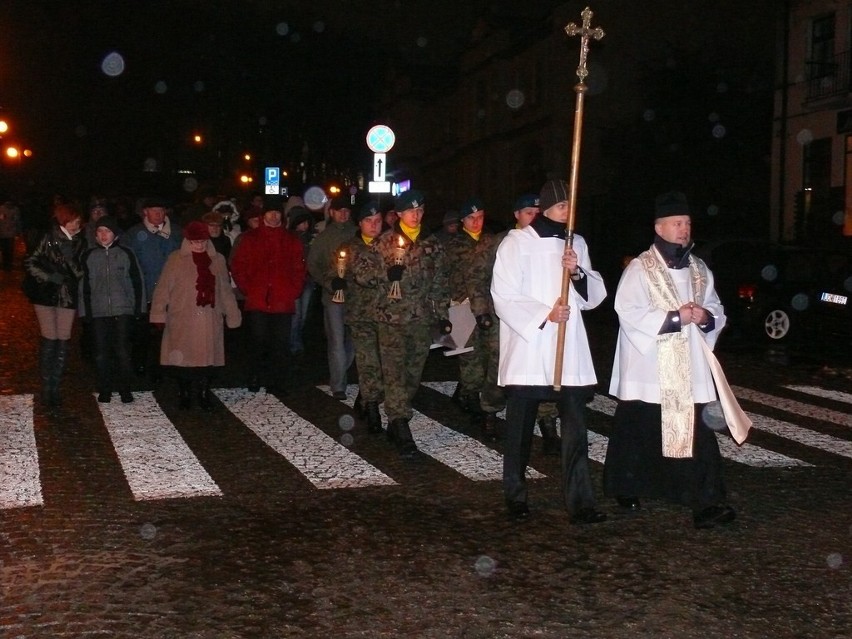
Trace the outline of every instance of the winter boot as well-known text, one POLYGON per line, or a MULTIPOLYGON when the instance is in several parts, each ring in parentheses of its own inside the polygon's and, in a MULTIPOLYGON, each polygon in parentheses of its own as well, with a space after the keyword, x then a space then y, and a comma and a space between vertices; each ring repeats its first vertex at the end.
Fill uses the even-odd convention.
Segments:
POLYGON ((542 435, 542 451, 544 455, 551 456, 559 456, 561 453, 561 440, 557 432, 556 421, 556 417, 543 417, 538 422, 542 435))
POLYGON ((215 406, 213 399, 213 395, 210 386, 211 381, 209 377, 205 377, 199 380, 197 394, 198 404, 201 409, 206 412, 211 412, 214 410, 215 406))
POLYGON ((58 341, 45 338, 41 338, 39 357, 39 370, 42 383, 42 389, 41 400, 43 405, 50 406, 52 402, 51 390, 51 373, 54 362, 56 347, 58 341))
POLYGON ((415 459, 419 451, 413 439, 407 418, 399 418, 392 421, 388 429, 389 431, 393 430, 393 440, 400 456, 403 460, 410 461, 415 459))
POLYGON ((56 340, 52 366, 51 367, 48 386, 49 404, 53 406, 58 406, 61 404, 60 383, 67 363, 68 351, 70 340, 56 340))
POLYGON ((178 405, 180 409, 185 410, 190 409, 192 406, 191 384, 189 380, 183 379, 178 379, 178 395, 179 401, 178 405))
POLYGON ((381 417, 378 402, 367 402, 364 407, 364 411, 368 428, 368 432, 372 434, 379 434, 383 432, 381 417))

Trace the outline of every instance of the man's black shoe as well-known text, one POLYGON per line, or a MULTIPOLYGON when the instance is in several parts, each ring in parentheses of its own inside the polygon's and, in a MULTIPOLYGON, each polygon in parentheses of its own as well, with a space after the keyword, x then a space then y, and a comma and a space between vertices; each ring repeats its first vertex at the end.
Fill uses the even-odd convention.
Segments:
POLYGON ((97 401, 100 403, 109 403, 111 400, 111 393, 109 392, 100 392, 97 397, 97 401))
POLYGON ((574 515, 570 516, 570 522, 575 525, 582 525, 604 522, 607 518, 606 514, 589 507, 579 509, 574 515))
POLYGON ((346 393, 343 391, 336 391, 332 393, 332 397, 337 400, 346 400, 347 398, 346 393))
POLYGON ((693 521, 696 529, 707 529, 712 528, 718 524, 726 524, 732 522, 736 517, 736 512, 732 507, 725 505, 715 505, 703 509, 693 514, 693 521))
POLYGON ((128 391, 124 391, 120 392, 121 403, 131 403, 135 400, 132 392, 128 391))
POLYGON ((628 497, 620 496, 616 497, 616 501, 621 508, 632 511, 638 511, 641 507, 640 501, 638 497, 628 497))
POLYGON ((530 512, 526 502, 520 501, 507 502, 507 508, 510 519, 517 521, 525 520, 529 518, 530 512))

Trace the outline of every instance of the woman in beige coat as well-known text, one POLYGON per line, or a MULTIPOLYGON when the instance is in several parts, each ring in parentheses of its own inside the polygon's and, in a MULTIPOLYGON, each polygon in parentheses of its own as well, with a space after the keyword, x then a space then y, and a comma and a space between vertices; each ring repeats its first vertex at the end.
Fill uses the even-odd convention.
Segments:
POLYGON ((181 247, 169 256, 154 291, 150 313, 150 322, 163 329, 160 363, 178 379, 180 408, 191 408, 194 384, 199 406, 206 411, 213 411, 214 404, 210 387, 212 377, 225 363, 223 318, 229 328, 235 328, 241 325, 241 314, 232 290, 225 260, 215 249, 210 241, 207 224, 194 220, 185 229, 181 247))

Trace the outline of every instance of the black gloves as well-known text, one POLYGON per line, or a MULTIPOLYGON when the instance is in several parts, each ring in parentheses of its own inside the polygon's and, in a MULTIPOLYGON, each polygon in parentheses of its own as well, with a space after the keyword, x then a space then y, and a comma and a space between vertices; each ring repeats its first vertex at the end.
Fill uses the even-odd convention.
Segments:
POLYGON ((399 281, 402 279, 402 276, 405 269, 405 265, 400 265, 396 264, 391 266, 387 269, 387 277, 390 282, 399 281))
POLYGON ((439 329, 441 333, 446 334, 450 334, 453 328, 452 324, 449 320, 443 319, 439 321, 439 329))
POLYGON ((341 277, 334 277, 331 282, 331 289, 336 292, 341 290, 345 290, 347 286, 347 283, 345 279, 341 277))
POLYGON ((486 330, 490 329, 493 324, 492 316, 488 312, 480 315, 476 316, 476 322, 478 327, 482 330, 486 330))

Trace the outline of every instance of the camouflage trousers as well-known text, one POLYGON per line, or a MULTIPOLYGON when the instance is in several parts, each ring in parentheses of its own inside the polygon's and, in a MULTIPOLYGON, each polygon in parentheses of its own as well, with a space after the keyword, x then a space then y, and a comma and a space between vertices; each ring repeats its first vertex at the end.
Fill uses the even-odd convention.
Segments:
POLYGON ((380 356, 379 331, 377 322, 366 322, 360 321, 350 323, 351 338, 354 346, 355 358, 358 374, 359 391, 363 402, 381 402, 384 398, 384 392, 383 375, 380 356))
POLYGON ((499 322, 495 321, 489 329, 483 330, 476 326, 468 341, 466 347, 473 347, 473 351, 458 355, 459 373, 459 382, 461 386, 461 392, 465 394, 477 394, 480 399, 480 408, 487 413, 496 413, 506 407, 506 399, 502 388, 498 386, 499 342, 499 322))
POLYGON ((381 364, 384 383, 385 401, 385 410, 389 421, 402 418, 409 419, 413 416, 411 402, 419 387, 423 370, 430 351, 432 340, 431 326, 427 323, 390 324, 378 323, 378 330, 381 364))

